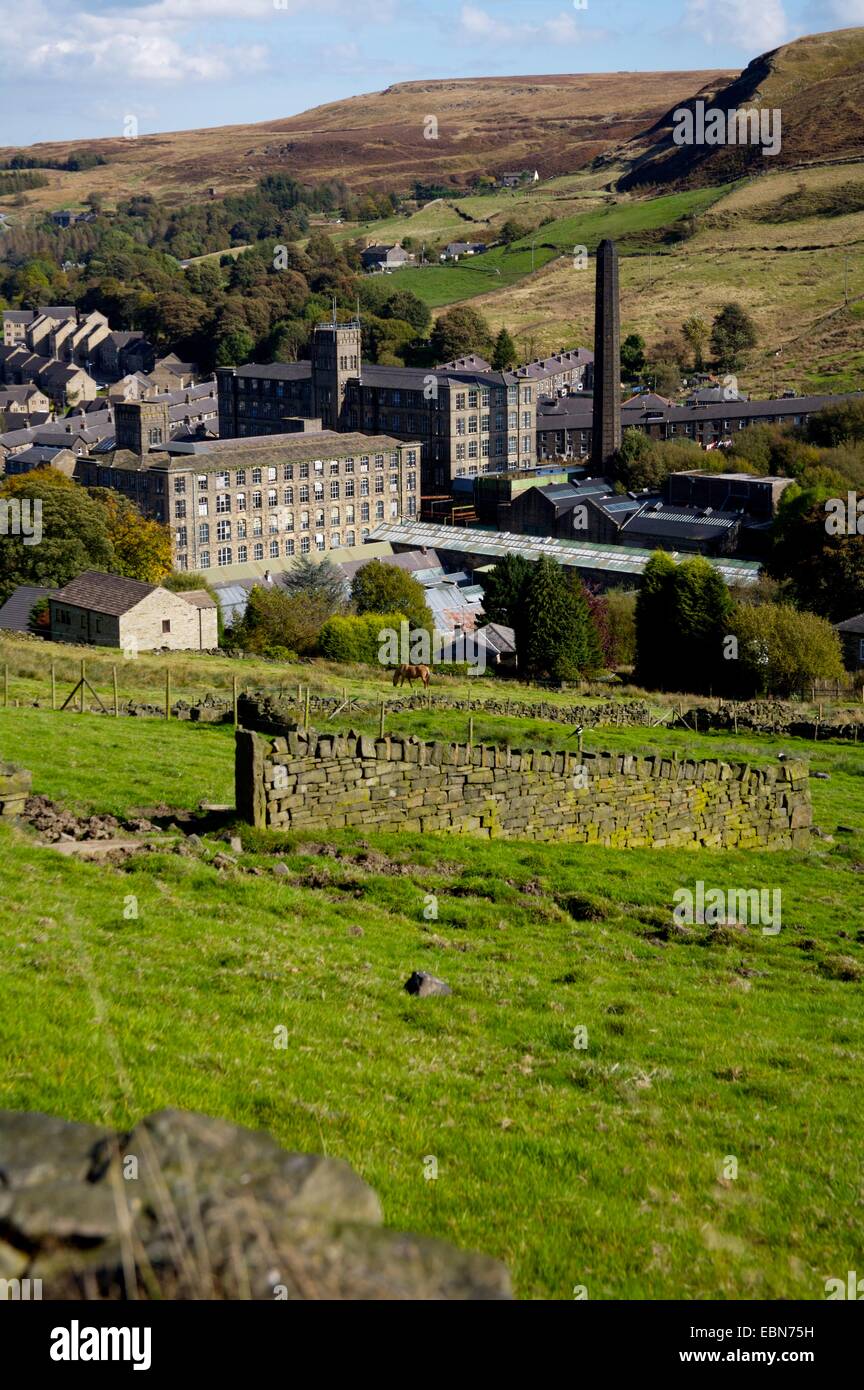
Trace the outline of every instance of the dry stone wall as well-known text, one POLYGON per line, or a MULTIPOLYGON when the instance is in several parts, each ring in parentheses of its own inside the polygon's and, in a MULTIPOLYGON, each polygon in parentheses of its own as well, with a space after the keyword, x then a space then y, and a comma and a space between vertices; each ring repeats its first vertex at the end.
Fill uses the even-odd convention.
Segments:
POLYGON ((296 727, 277 734, 237 730, 235 775, 238 812, 258 828, 329 830, 352 826, 418 832, 439 831, 495 837, 567 841, 617 847, 678 847, 805 848, 810 840, 811 808, 806 765, 791 761, 769 766, 604 753, 578 754, 426 741, 407 736, 373 737, 360 734, 321 733, 296 727))

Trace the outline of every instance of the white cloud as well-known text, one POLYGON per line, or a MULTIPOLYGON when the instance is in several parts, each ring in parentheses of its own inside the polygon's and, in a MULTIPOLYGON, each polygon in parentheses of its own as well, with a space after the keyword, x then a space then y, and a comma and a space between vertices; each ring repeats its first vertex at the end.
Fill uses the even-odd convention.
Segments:
POLYGON ((564 12, 539 21, 510 23, 493 15, 473 3, 465 3, 461 11, 460 18, 460 30, 463 37, 470 41, 479 41, 486 44, 505 45, 544 42, 559 44, 571 44, 596 40, 604 36, 604 32, 590 26, 578 16, 564 12))
POLYGON ((823 0, 816 15, 817 20, 832 26, 853 26, 859 24, 864 24, 864 0, 823 0))
POLYGON ((754 56, 777 47, 789 38, 789 23, 781 0, 685 0, 683 27, 699 36, 705 43, 729 45, 746 50, 754 56))

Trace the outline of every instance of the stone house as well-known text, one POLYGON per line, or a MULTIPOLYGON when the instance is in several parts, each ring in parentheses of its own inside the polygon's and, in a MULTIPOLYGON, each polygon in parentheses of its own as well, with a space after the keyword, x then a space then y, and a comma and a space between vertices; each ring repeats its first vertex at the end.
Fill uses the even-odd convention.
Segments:
POLYGON ((163 587, 97 571, 86 571, 50 596, 50 640, 121 648, 133 653, 164 648, 175 650, 199 650, 216 648, 218 644, 217 604, 205 591, 171 592, 163 587))
POLYGON ((844 664, 847 670, 854 672, 864 670, 864 612, 834 626, 835 630, 839 635, 843 649, 844 664))
POLYGON ((415 257, 398 244, 392 245, 372 245, 365 248, 361 253, 361 260, 364 270, 372 272, 378 272, 401 268, 414 262, 415 257))

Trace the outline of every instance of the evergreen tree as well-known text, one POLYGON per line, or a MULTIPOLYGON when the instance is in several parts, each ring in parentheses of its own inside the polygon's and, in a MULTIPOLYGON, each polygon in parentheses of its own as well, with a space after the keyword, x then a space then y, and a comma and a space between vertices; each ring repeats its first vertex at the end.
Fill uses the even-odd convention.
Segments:
POLYGON ((676 565, 666 552, 656 551, 646 566, 636 603, 636 680, 647 689, 665 689, 674 660, 676 637, 672 625, 676 565))
POLYGON ((516 347, 512 337, 506 327, 502 327, 496 338, 491 363, 494 370, 501 371, 505 370, 516 364, 518 357, 516 347))
POLYGON ((549 557, 543 557, 534 565, 522 608, 517 616, 516 641, 520 666, 532 677, 548 677, 557 681, 577 680, 582 671, 599 664, 597 637, 592 625, 584 591, 578 578, 575 585, 560 566, 549 557))
POLYGON ((483 606, 486 619, 515 629, 518 614, 524 602, 528 584, 532 573, 532 566, 524 556, 508 553, 483 579, 484 597, 483 606))

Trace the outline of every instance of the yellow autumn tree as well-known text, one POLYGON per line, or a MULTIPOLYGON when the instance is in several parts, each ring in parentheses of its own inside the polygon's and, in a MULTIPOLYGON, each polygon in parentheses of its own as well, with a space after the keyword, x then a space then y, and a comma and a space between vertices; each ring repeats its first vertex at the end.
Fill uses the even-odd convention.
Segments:
POLYGON ((160 583, 171 571, 172 565, 170 530, 160 522, 143 517, 138 508, 121 494, 108 489, 91 489, 91 493, 105 509, 108 534, 114 550, 113 571, 127 577, 150 583, 160 583))

